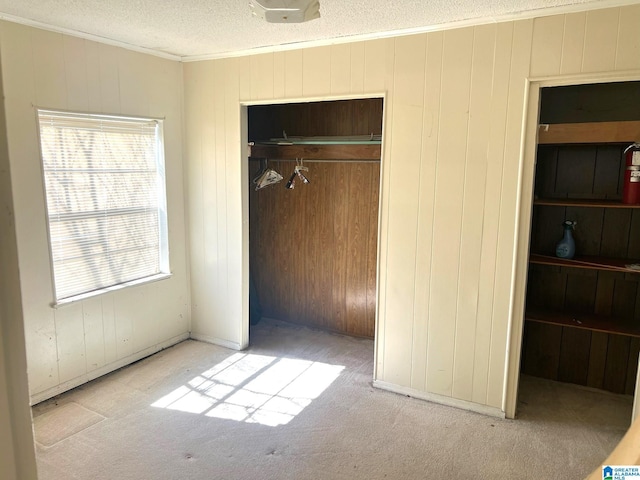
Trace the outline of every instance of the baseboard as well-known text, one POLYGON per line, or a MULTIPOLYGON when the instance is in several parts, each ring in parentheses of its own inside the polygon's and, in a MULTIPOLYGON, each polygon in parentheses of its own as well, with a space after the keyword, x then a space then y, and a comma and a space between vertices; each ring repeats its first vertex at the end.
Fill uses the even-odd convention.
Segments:
POLYGON ((373 386, 388 391, 439 404, 453 407, 494 417, 505 418, 505 412, 496 407, 492 407, 454 398, 432 393, 425 392, 406 387, 401 386, 378 380, 374 380, 373 386))
POLYGON ((97 369, 38 393, 31 395, 30 399, 31 405, 34 405, 93 380, 149 356, 183 341, 189 339, 189 333, 184 333, 168 340, 145 349, 123 358, 97 369))
POLYGON ((231 349, 240 351, 246 349, 240 343, 234 342, 229 341, 214 337, 197 333, 191 332, 190 337, 191 339, 204 342, 209 343, 231 349))

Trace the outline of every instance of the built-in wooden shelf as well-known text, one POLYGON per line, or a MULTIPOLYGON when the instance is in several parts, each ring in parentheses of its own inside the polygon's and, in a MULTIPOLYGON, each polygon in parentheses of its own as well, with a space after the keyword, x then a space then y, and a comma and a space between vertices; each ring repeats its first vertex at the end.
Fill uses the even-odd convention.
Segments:
POLYGON ((640 270, 626 267, 640 261, 636 258, 639 238, 634 229, 637 205, 622 204, 619 179, 625 164, 623 150, 632 143, 640 142, 640 120, 539 125, 531 232, 526 304, 524 316, 526 328, 522 348, 522 372, 535 376, 604 389, 616 393, 633 394, 640 340, 640 316, 635 308, 636 286, 640 284, 640 270), (577 218, 581 244, 584 248, 572 260, 557 258, 551 246, 557 242, 558 222, 563 218, 577 218), (587 252, 605 252, 612 257, 581 255, 587 252))
POLYGON ((590 256, 577 256, 572 259, 567 259, 559 258, 554 256, 537 254, 531 253, 529 259, 530 263, 566 267, 580 268, 596 270, 612 271, 630 273, 640 273, 640 270, 627 268, 626 265, 637 263, 635 260, 590 256))
POLYGON ((640 208, 640 204, 626 204, 616 200, 594 199, 558 199, 540 198, 538 199, 534 199, 534 205, 558 206, 567 207, 573 206, 576 207, 612 208, 633 209, 640 208))
POLYGON ((559 124, 539 124, 538 140, 538 144, 581 144, 604 143, 631 143, 640 141, 640 121, 616 121, 610 122, 569 123, 559 124))
POLYGON ((381 157, 381 145, 379 144, 328 144, 324 145, 314 144, 280 145, 272 145, 256 144, 250 146, 249 158, 265 158, 275 160, 289 160, 293 159, 314 160, 375 160, 379 161, 381 157))
POLYGON ((539 310, 525 311, 525 320, 531 322, 536 322, 550 324, 565 327, 571 327, 606 333, 640 337, 640 323, 613 317, 590 314, 558 312, 539 310))

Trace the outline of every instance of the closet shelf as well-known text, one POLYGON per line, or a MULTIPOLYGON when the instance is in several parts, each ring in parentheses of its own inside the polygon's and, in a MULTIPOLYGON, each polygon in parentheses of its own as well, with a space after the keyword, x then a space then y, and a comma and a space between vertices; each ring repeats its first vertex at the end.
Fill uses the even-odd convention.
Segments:
POLYGON ((369 135, 339 136, 322 136, 273 138, 268 140, 252 142, 249 146, 250 150, 249 158, 264 158, 276 160, 289 160, 302 158, 308 160, 374 160, 379 161, 381 157, 381 135, 369 135))
POLYGON ((531 253, 529 260, 530 263, 556 266, 588 269, 610 271, 628 273, 640 273, 640 271, 632 268, 627 268, 626 265, 637 263, 633 260, 592 256, 577 256, 572 259, 567 259, 559 258, 554 256, 537 254, 531 253))
POLYGON ((557 312, 545 310, 529 310, 525 312, 525 320, 529 322, 535 322, 561 326, 564 327, 571 327, 606 333, 623 335, 636 337, 640 337, 640 323, 629 320, 614 317, 590 314, 561 312, 557 312))
POLYGON ((564 198, 560 199, 544 198, 540 198, 538 199, 534 199, 534 205, 571 207, 569 206, 578 207, 612 208, 635 209, 640 208, 640 204, 626 204, 616 200, 596 199, 572 199, 564 198))

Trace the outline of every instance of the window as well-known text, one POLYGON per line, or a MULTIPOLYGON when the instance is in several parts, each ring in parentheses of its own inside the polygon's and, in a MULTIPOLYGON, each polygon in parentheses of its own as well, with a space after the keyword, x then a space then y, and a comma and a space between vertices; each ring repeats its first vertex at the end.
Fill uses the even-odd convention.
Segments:
POLYGON ((38 110, 39 129, 56 303, 64 303, 120 286, 161 277, 169 274, 165 181, 162 134, 162 120, 70 113, 47 110, 38 110))

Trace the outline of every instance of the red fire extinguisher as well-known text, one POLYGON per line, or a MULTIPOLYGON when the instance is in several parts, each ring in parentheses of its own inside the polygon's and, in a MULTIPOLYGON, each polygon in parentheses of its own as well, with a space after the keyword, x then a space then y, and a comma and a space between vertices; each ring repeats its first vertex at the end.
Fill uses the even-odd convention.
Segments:
POLYGON ((623 197, 622 202, 626 204, 640 204, 640 143, 634 143, 626 148, 624 152, 626 161, 626 166, 623 189, 623 197))

